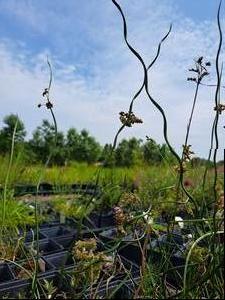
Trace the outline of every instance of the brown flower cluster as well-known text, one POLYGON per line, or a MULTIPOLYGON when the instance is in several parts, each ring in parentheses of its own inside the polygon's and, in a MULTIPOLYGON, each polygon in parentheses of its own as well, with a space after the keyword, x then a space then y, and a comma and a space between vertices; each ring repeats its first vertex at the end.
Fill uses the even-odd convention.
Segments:
POLYGON ((78 287, 76 286, 82 285, 83 281, 93 284, 97 281, 100 275, 102 270, 112 269, 113 263, 111 256, 107 256, 102 252, 95 251, 97 250, 97 241, 93 238, 84 240, 80 240, 76 242, 73 248, 72 253, 74 257, 77 261, 75 268, 75 276, 72 276, 72 282, 73 286, 78 287), (79 276, 76 275, 79 274, 79 276))
POLYGON ((175 171, 183 173, 187 171, 187 162, 191 160, 191 155, 195 154, 194 153, 190 148, 191 148, 191 145, 185 145, 181 146, 183 147, 183 154, 181 167, 180 165, 175 166, 174 169, 175 171))
POLYGON ((122 124, 128 127, 132 127, 133 124, 138 123, 143 123, 143 122, 140 118, 136 117, 134 113, 132 112, 124 113, 126 112, 121 112, 119 113, 120 117, 120 120, 122 124))
POLYGON ((191 155, 195 154, 194 153, 190 148, 191 148, 191 145, 183 145, 183 159, 184 161, 188 161, 191 160, 191 155))
POLYGON ((42 96, 45 98, 46 102, 43 104, 39 103, 38 106, 39 108, 44 105, 45 105, 47 109, 49 109, 53 108, 53 105, 51 101, 50 103, 49 94, 49 89, 47 88, 45 88, 43 94, 42 92, 42 96))
POLYGON ((218 209, 223 210, 224 208, 224 189, 222 184, 218 183, 217 182, 216 188, 217 196, 218 194, 217 207, 218 209))
POLYGON ((124 230, 123 226, 126 220, 126 217, 124 213, 122 208, 118 206, 117 206, 113 208, 113 212, 115 221, 117 228, 118 233, 125 234, 125 230, 124 230))
POLYGON ((214 109, 216 112, 217 110, 220 115, 224 110, 225 112, 225 105, 223 104, 218 104, 215 108, 214 106, 214 109))
POLYGON ((80 240, 76 242, 72 252, 75 259, 83 261, 87 261, 94 260, 98 261, 107 262, 108 261, 108 257, 102 252, 96 252, 97 248, 97 244, 96 239, 92 238, 85 240, 80 240))
POLYGON ((187 169, 186 162, 184 161, 182 161, 181 167, 180 165, 176 165, 174 168, 175 171, 181 173, 179 172, 183 173, 187 171, 187 169))
POLYGON ((193 81, 197 83, 199 85, 204 77, 209 75, 208 69, 206 68, 211 66, 211 63, 209 62, 204 63, 203 60, 203 56, 200 56, 195 62, 195 67, 189 69, 190 72, 194 72, 196 76, 190 77, 187 78, 188 81, 193 81))
POLYGON ((140 203, 141 203, 141 201, 139 197, 135 194, 130 192, 124 192, 120 200, 120 206, 125 207, 132 205, 134 205, 140 203))
POLYGON ((73 250, 73 255, 76 259, 81 260, 88 260, 93 258, 94 256, 94 252, 97 248, 97 243, 95 239, 94 238, 90 238, 92 239, 84 240, 85 241, 80 240, 76 242, 74 247, 73 250))

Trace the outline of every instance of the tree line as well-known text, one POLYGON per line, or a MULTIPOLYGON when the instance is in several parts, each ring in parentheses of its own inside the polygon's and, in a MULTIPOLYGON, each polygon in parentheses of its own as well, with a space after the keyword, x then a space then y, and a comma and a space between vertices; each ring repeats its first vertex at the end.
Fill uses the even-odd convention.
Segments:
POLYGON ((4 117, 3 122, 3 126, 0 130, 0 155, 7 155, 11 152, 12 138, 14 141, 14 151, 22 154, 25 160, 29 163, 45 163, 51 153, 51 164, 58 165, 65 165, 71 161, 94 163, 101 163, 107 166, 114 164, 115 166, 130 167, 134 165, 145 163, 150 164, 154 164, 159 163, 165 160, 170 163, 174 163, 174 158, 171 153, 166 144, 157 144, 153 139, 149 138, 144 142, 140 139, 135 138, 125 139, 121 140, 112 155, 112 144, 105 144, 103 147, 85 128, 79 132, 74 128, 70 128, 66 133, 59 131, 56 134, 54 125, 47 120, 43 120, 41 125, 36 128, 33 133, 31 139, 26 140, 26 131, 23 121, 13 114, 11 114, 4 117))

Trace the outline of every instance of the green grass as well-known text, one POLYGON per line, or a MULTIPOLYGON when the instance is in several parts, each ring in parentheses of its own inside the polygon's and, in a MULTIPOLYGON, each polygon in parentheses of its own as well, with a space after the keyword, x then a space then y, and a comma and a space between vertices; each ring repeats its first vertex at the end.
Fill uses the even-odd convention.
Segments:
MULTIPOLYGON (((112 170, 111 168, 105 168, 95 165, 89 165, 86 163, 81 163, 73 162, 69 165, 60 167, 56 166, 48 167, 43 172, 44 166, 42 165, 27 165, 19 157, 14 158, 9 177, 9 185, 18 184, 37 184, 41 174, 43 173, 42 180, 56 185, 90 182, 94 182, 99 174, 99 178, 100 182, 110 182, 121 183, 125 181, 134 181, 137 183, 146 179, 146 184, 150 184, 154 186, 155 189, 159 190, 159 189, 173 185, 176 180, 176 173, 172 166, 169 167, 163 164, 159 165, 141 165, 128 168, 122 167, 117 167, 112 170)), ((204 167, 197 167, 195 168, 190 168, 184 176, 192 180, 195 186, 200 183, 198 179, 203 177, 204 167)), ((4 185, 6 175, 8 166, 8 157, 0 157, 0 185, 4 185)), ((222 178, 222 173, 218 175, 222 178)))
MULTIPOLYGON (((140 171, 139 167, 125 168, 117 168, 113 170, 109 168, 104 168, 94 165, 89 165, 86 163, 80 163, 72 162, 69 166, 61 167, 56 166, 48 167, 43 171, 44 167, 43 165, 27 165, 17 159, 15 159, 12 166, 9 178, 9 184, 37 184, 39 177, 43 173, 42 180, 54 184, 70 184, 80 182, 94 182, 96 179, 98 173, 100 172, 100 181, 111 181, 122 182, 125 180, 133 180, 139 176, 140 171)), ((5 181, 5 176, 8 165, 8 158, 0 157, 0 184, 3 185, 5 181)))
MULTIPOLYGON (((154 220, 164 211, 174 217, 181 207, 186 211, 192 213, 191 226, 195 229, 193 235, 195 241, 205 234, 213 231, 212 217, 205 211, 203 216, 207 219, 207 225, 196 212, 190 202, 185 195, 181 190, 177 194, 177 172, 172 165, 168 166, 164 164, 143 166, 139 165, 131 168, 104 168, 94 165, 74 162, 67 166, 62 167, 54 166, 45 169, 43 165, 27 165, 18 157, 14 157, 10 171, 7 190, 15 184, 37 184, 41 176, 42 180, 56 185, 90 182, 94 183, 98 177, 100 184, 104 184, 102 197, 95 203, 95 207, 90 206, 86 209, 87 198, 75 198, 69 201, 62 195, 52 202, 55 210, 76 218, 81 218, 93 209, 97 209, 98 205, 107 204, 111 207, 115 205, 125 191, 122 187, 124 182, 135 182, 139 188, 134 193, 141 201, 136 203, 132 202, 127 205, 128 209, 139 221, 143 221, 141 215, 151 207, 151 215, 154 220)), ((221 259, 223 252, 222 244, 214 243, 211 239, 206 241, 206 247, 200 249, 197 244, 192 251, 185 275, 185 287, 182 286, 184 278, 180 277, 180 294, 178 298, 183 296, 195 299, 205 295, 215 299, 223 295, 223 278, 221 274, 221 259), (196 267, 191 265, 194 260, 196 267), (200 260, 201 256, 206 259, 200 260)), ((0 226, 2 227, 0 246, 0 257, 11 259, 15 254, 19 246, 16 242, 17 228, 24 228, 35 223, 35 218, 28 206, 12 197, 11 193, 6 193, 4 224, 0 226)), ((171 291, 166 290, 166 286, 162 275, 169 268, 168 261, 170 253, 165 252, 158 266, 154 267, 151 263, 147 265, 137 295, 149 298, 168 298, 171 291)), ((203 197, 202 182, 205 167, 192 167, 189 164, 183 180, 187 182, 187 188, 194 197, 200 207, 203 202, 207 204, 214 200, 213 189, 213 169, 209 170, 205 187, 205 197, 203 197)), ((0 157, 0 183, 4 188, 9 159, 0 157)), ((220 194, 224 188, 224 174, 219 171, 217 188, 220 194)), ((167 227, 158 226, 154 223, 152 227, 156 232, 166 231, 167 227)), ((1 214, 3 201, 0 201, 0 220, 4 219, 1 214)), ((40 215, 37 220, 42 221, 40 215)))

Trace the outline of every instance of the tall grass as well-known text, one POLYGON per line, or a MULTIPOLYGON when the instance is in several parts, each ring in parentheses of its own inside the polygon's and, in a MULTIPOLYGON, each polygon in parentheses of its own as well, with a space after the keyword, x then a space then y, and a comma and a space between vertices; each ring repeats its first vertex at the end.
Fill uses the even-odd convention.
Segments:
MULTIPOLYGON (((212 196, 211 201, 207 202, 205 198, 200 195, 194 189, 188 189, 185 185, 185 175, 188 168, 187 163, 190 160, 193 153, 188 144, 188 139, 197 99, 198 95, 199 87, 203 78, 208 75, 207 66, 212 65, 208 62, 203 65, 203 56, 196 61, 195 69, 189 70, 195 73, 196 77, 192 77, 187 79, 196 83, 196 87, 194 95, 191 113, 189 119, 183 147, 183 152, 181 158, 173 148, 168 139, 167 126, 167 120, 165 112, 158 102, 152 96, 149 87, 148 67, 139 53, 130 43, 128 39, 128 33, 126 19, 121 7, 116 0, 112 0, 122 18, 124 40, 128 48, 131 52, 138 60, 143 71, 143 84, 141 88, 145 90, 146 94, 153 105, 161 114, 163 122, 163 132, 165 141, 171 152, 177 160, 178 165, 177 172, 178 183, 174 192, 173 185, 169 189, 169 195, 164 193, 162 199, 162 203, 168 205, 168 198, 171 197, 170 203, 174 204, 172 216, 176 215, 178 208, 178 203, 181 203, 187 209, 187 205, 191 205, 193 218, 198 220, 200 224, 193 222, 195 234, 193 243, 187 255, 183 281, 183 292, 181 289, 181 294, 185 298, 189 297, 191 298, 207 296, 214 298, 221 297, 223 294, 221 287, 223 280, 221 277, 221 262, 220 255, 221 245, 217 243, 216 236, 219 232, 224 234, 224 230, 219 230, 217 214, 218 208, 218 191, 217 187, 218 181, 218 176, 216 160, 219 143, 217 131, 219 116, 221 114, 219 93, 221 85, 221 79, 222 69, 219 65, 219 61, 222 43, 222 34, 220 22, 220 15, 221 1, 218 8, 217 21, 219 32, 219 43, 216 55, 216 66, 217 82, 215 94, 215 105, 214 109, 216 112, 212 128, 211 141, 211 147, 213 149, 214 174, 210 191, 212 196), (190 268, 191 272, 188 273, 190 280, 187 288, 187 272, 192 251, 196 248, 199 242, 209 236, 213 238, 207 240, 206 258, 202 259, 202 267, 205 268, 202 275, 200 287, 196 287, 196 269, 190 268), (209 207, 206 214, 202 214, 202 210, 203 206, 209 207), (199 214, 207 220, 198 219, 199 214), (207 226, 201 226, 203 222, 207 222, 207 226), (205 265, 207 257, 209 265, 205 265), (212 222, 207 221, 210 216, 212 222), (197 200, 197 195, 201 197, 197 200), (200 202, 204 200, 204 205, 200 202)), ((127 126, 131 127, 133 123, 126 124, 133 113, 131 108, 127 115, 126 123, 122 121, 123 125, 119 130, 114 141, 114 147, 119 133, 127 126)), ((156 196, 153 190, 149 200, 154 203, 157 196, 156 204, 160 210, 157 194, 160 195, 163 188, 156 186, 156 196)), ((168 222, 168 232, 174 228, 175 222, 171 218, 168 222)), ((206 171, 203 174, 203 191, 206 183, 206 171)), ((167 261, 169 253, 165 253, 163 260, 167 261)), ((132 108, 134 99, 132 99, 130 107, 132 108)), ((140 95, 138 90, 136 95, 140 95)), ((211 148, 209 158, 211 154, 212 150, 211 148)))
MULTIPOLYGON (((20 183, 28 183, 36 185, 38 194, 40 183, 44 181, 57 185, 70 184, 81 182, 94 182, 104 186, 101 202, 107 201, 112 205, 120 205, 123 192, 117 187, 125 183, 138 181, 137 189, 133 189, 133 194, 141 199, 136 206, 132 203, 129 207, 137 214, 133 217, 135 226, 141 219, 146 227, 141 237, 135 236, 135 229, 133 241, 139 245, 142 255, 142 260, 140 271, 141 282, 135 293, 135 297, 170 298, 170 297, 186 299, 207 298, 220 298, 224 297, 223 286, 223 275, 222 262, 223 248, 220 238, 224 233, 223 226, 223 216, 219 202, 224 179, 223 174, 218 174, 217 163, 217 152, 219 145, 217 130, 220 113, 220 92, 222 72, 219 62, 222 43, 222 34, 220 22, 220 15, 221 1, 218 9, 217 20, 219 32, 219 43, 216 58, 216 66, 217 82, 215 94, 215 118, 212 125, 211 140, 208 163, 213 152, 213 168, 211 172, 208 167, 193 167, 190 161, 193 153, 188 144, 188 140, 199 90, 202 80, 207 74, 206 66, 210 63, 203 64, 203 57, 198 58, 193 72, 197 73, 197 77, 188 78, 196 84, 181 158, 177 153, 168 139, 168 133, 166 113, 156 100, 152 97, 149 85, 149 72, 159 57, 162 44, 169 36, 172 29, 172 25, 159 43, 155 57, 148 66, 139 53, 129 42, 127 25, 125 16, 121 7, 116 1, 112 0, 122 19, 124 41, 131 52, 138 60, 143 71, 143 83, 132 99, 127 113, 121 112, 120 117, 121 125, 115 135, 111 155, 113 155, 119 134, 126 128, 142 122, 133 112, 134 104, 141 92, 145 92, 150 102, 158 111, 162 119, 164 140, 176 160, 177 165, 140 166, 129 168, 107 168, 75 162, 65 167, 49 167, 51 152, 44 165, 24 166, 18 155, 17 160, 13 163, 15 128, 13 133, 10 157, 0 158, 1 167, 0 182, 3 186, 3 191, 0 209, 1 227, 0 244, 5 238, 4 228, 16 228, 34 222, 36 230, 35 238, 37 243, 37 252, 34 258, 35 264, 34 273, 28 275, 32 278, 32 298, 40 298, 38 287, 39 227, 39 206, 37 194, 35 198, 35 213, 32 217, 20 202, 16 203, 12 201, 8 192, 8 186, 20 183), (147 258, 149 242, 149 236, 157 231, 152 223, 146 217, 156 218, 161 217, 163 212, 167 215, 165 229, 168 235, 180 226, 175 218, 181 209, 189 216, 182 222, 191 226, 191 241, 187 242, 184 255, 185 259, 184 272, 180 273, 179 268, 171 264, 171 252, 167 249, 163 249, 158 263, 156 265, 152 260, 147 258), (171 273, 178 283, 178 288, 170 287, 166 277, 171 273), (146 237, 142 245, 141 241, 142 237, 146 237)), ((49 85, 42 94, 46 101, 44 105, 49 109, 55 126, 55 141, 53 148, 57 147, 57 124, 50 98, 50 92, 52 81, 52 73, 51 66, 48 60, 50 74, 49 85)), ((121 235, 107 251, 113 253, 118 247, 122 239, 121 235)), ((123 228, 124 213, 119 206, 119 228, 123 228)), ((91 200, 84 209, 93 209, 91 200)), ((62 210, 61 202, 56 202, 55 206, 62 210)), ((72 209, 77 213, 77 208, 75 204, 72 209)), ((71 213, 68 207, 67 214, 71 213)))

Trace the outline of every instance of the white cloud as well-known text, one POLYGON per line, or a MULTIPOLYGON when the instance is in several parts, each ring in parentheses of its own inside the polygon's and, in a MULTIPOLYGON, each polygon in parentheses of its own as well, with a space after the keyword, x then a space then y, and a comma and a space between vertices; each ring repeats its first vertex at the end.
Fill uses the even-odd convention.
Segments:
MULTIPOLYGON (((112 142, 114 134, 120 125, 118 117, 119 111, 127 111, 132 97, 142 83, 143 73, 141 66, 137 60, 128 50, 122 38, 122 23, 114 7, 107 7, 107 17, 111 18, 96 39, 100 49, 93 47, 92 52, 87 54, 88 69, 87 74, 80 74, 80 61, 63 62, 59 54, 49 50, 48 45, 37 55, 31 54, 23 44, 15 52, 16 46, 13 41, 2 40, 0 44, 0 64, 1 68, 0 79, 1 84, 0 93, 1 104, 0 119, 11 112, 16 113, 23 119, 29 133, 45 118, 51 119, 48 111, 37 108, 43 89, 48 85, 48 69, 46 63, 46 54, 50 57, 53 67, 54 79, 52 87, 52 96, 59 129, 64 131, 73 126, 79 129, 86 128, 103 143, 112 142)), ((135 5, 129 5, 125 0, 124 7, 128 20, 129 38, 140 51, 147 62, 155 55, 157 43, 167 30, 171 19, 175 22, 173 32, 163 46, 160 58, 150 73, 150 86, 152 95, 156 98, 165 110, 168 117, 168 135, 172 143, 179 152, 183 143, 187 124, 191 108, 194 90, 194 86, 186 81, 187 69, 192 66, 193 58, 203 54, 214 63, 215 52, 217 44, 217 29, 215 24, 209 23, 196 26, 194 22, 188 19, 180 20, 178 14, 173 13, 168 1, 163 1, 163 5, 158 5, 153 14, 151 7, 153 2, 143 1, 143 6, 135 5), (144 15, 140 14, 144 8, 144 15)), ((214 89, 206 88, 201 88, 190 135, 190 143, 198 156, 207 156, 210 138, 210 128, 212 124, 214 101, 214 89)), ((145 139, 146 135, 151 136, 158 142, 163 143, 162 124, 162 117, 142 92, 135 105, 135 111, 144 121, 143 125, 138 125, 131 129, 125 129, 121 137, 135 136, 145 139)), ((29 6, 27 22, 31 22, 35 28, 41 10, 33 22, 36 11, 33 6, 29 6)), ((94 7, 96 14, 93 18, 89 34, 94 35, 99 27, 97 21, 100 13, 94 7)), ((221 141, 220 158, 222 158, 222 150, 225 146, 222 136, 224 132, 222 120, 219 125, 219 133, 221 141)), ((55 22, 53 12, 51 18, 52 25, 55 22)), ((23 14, 18 7, 16 15, 23 14)), ((64 48, 69 37, 65 36, 64 48)), ((60 50, 63 44, 62 35, 61 37, 60 50)), ((42 30, 47 30, 44 22, 42 30)), ((73 26, 77 27, 75 18, 73 26)), ((84 23, 89 20, 82 19, 84 23)))

